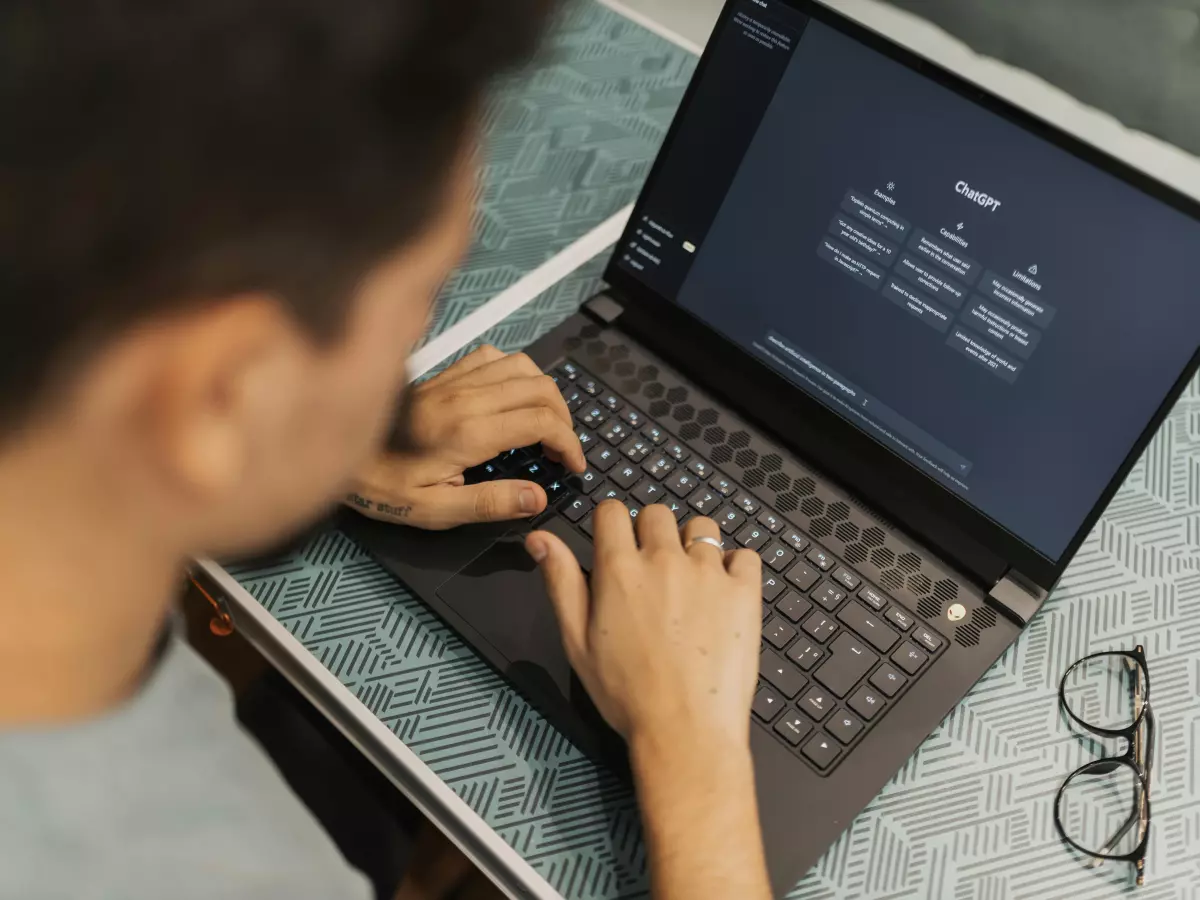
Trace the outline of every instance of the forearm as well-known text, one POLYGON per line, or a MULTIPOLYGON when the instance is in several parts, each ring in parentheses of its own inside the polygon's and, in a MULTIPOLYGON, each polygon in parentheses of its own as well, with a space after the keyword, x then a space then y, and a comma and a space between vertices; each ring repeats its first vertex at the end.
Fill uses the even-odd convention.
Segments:
POLYGON ((736 745, 724 748, 698 742, 672 742, 668 745, 640 739, 630 749, 650 860, 654 900, 769 900, 770 895, 758 817, 753 770, 748 746, 736 745))

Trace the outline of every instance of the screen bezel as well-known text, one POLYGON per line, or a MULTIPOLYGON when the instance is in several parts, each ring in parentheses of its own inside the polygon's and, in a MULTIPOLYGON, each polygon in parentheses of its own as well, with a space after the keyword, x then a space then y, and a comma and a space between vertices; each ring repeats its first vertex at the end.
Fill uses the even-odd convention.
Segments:
MULTIPOLYGON (((1053 587, 1200 366, 1200 344, 1059 558, 1051 558, 870 437, 670 299, 663 296, 617 266, 615 256, 610 259, 603 278, 627 305, 622 321, 648 339, 656 350, 685 369, 700 385, 736 401, 738 409, 855 494, 991 586, 1012 568, 1044 590, 1053 587), (781 421, 778 415, 780 391, 786 391, 796 413, 781 421)), ((811 0, 773 0, 830 27, 916 71, 1190 217, 1200 220, 1200 203, 875 32, 811 0)), ((703 54, 641 193, 619 247, 629 240, 704 75, 712 49, 703 54)), ((727 0, 713 32, 710 49, 724 32, 737 0, 727 0)))

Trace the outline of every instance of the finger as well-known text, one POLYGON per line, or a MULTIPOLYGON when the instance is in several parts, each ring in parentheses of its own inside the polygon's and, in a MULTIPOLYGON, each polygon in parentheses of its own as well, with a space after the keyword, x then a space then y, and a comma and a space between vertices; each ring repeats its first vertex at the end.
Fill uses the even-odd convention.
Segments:
POLYGON ((656 550, 680 552, 682 548, 679 532, 674 515, 664 504, 653 504, 643 508, 636 521, 636 531, 639 545, 645 550, 652 551, 656 550))
POLYGON ((465 425, 468 430, 463 439, 468 447, 479 450, 472 455, 479 457, 468 462, 472 465, 478 464, 507 449, 538 444, 557 453, 562 463, 574 472, 583 472, 586 466, 583 450, 573 428, 544 407, 531 407, 474 419, 465 425))
POLYGON ((723 550, 706 541, 697 541, 697 538, 703 537, 721 541, 721 534, 717 523, 706 517, 694 517, 685 524, 682 544, 688 555, 694 559, 717 566, 724 566, 725 555, 723 550))
POLYGON ((529 407, 544 406, 560 418, 569 428, 573 428, 573 422, 566 403, 552 379, 544 375, 531 377, 517 377, 492 384, 475 387, 458 384, 454 402, 455 412, 463 416, 486 415, 529 407))
POLYGON ((632 519, 626 506, 619 500, 612 499, 602 502, 597 508, 593 517, 594 539, 597 556, 611 557, 637 552, 632 519))
POLYGON ((762 561, 756 552, 746 549, 739 549, 727 555, 724 561, 725 567, 732 577, 757 589, 762 577, 762 561))
POLYGON ((459 382, 461 386, 481 386, 514 379, 540 376, 544 374, 525 353, 515 353, 491 358, 485 364, 476 367, 464 375, 459 382))
POLYGON ((568 547, 556 535, 535 531, 526 538, 525 548, 539 566, 545 581, 546 588, 555 610, 568 659, 574 664, 586 656, 590 598, 586 580, 578 562, 568 547))
POLYGON ((438 510, 438 527, 447 528, 470 523, 493 522, 527 518, 543 511, 548 503, 544 489, 532 482, 501 480, 466 486, 439 486, 427 488, 422 497, 425 506, 438 510))
POLYGON ((493 346, 485 344, 460 359, 448 367, 429 381, 440 381, 444 383, 460 379, 470 373, 489 364, 494 363, 505 358, 504 354, 493 346))

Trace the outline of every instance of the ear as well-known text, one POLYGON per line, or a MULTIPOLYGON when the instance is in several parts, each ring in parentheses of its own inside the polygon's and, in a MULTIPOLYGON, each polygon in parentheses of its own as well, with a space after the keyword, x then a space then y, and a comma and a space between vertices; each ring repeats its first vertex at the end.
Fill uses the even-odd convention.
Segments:
POLYGON ((306 346, 297 326, 278 301, 266 294, 247 294, 214 302, 146 330, 142 338, 150 344, 146 357, 145 390, 140 396, 138 415, 151 455, 151 463, 166 477, 172 489, 197 498, 219 496, 238 489, 263 430, 271 427, 273 398, 282 406, 296 393, 295 380, 306 346))

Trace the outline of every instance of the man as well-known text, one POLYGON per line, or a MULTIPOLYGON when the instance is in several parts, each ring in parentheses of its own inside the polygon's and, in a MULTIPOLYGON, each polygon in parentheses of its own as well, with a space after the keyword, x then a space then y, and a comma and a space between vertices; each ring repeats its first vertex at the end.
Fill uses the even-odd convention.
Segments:
MULTIPOLYGON (((478 111, 488 78, 532 51, 550 0, 189 0, 82 0, 74 5, 18 0, 0 6, 0 292, 7 315, 0 346, 0 897, 361 898, 369 893, 255 746, 235 727, 230 694, 174 632, 171 601, 189 556, 253 552, 287 535, 338 497, 406 527, 448 528, 467 521, 534 515, 547 502, 539 487, 521 483, 465 487, 461 472, 509 446, 540 442, 576 471, 585 464, 561 398, 526 358, 483 349, 406 396, 399 453, 378 459, 409 353, 428 320, 431 297, 468 243, 478 111)), ((724 554, 699 538, 718 535, 712 522, 695 520, 680 537, 668 512, 650 507, 634 527, 617 503, 597 510, 597 565, 590 589, 566 547, 547 534, 530 535, 528 549, 545 571, 571 659, 609 721, 627 737, 645 819, 656 895, 665 898, 767 897, 747 739, 757 651, 759 564, 753 553, 724 554)))

